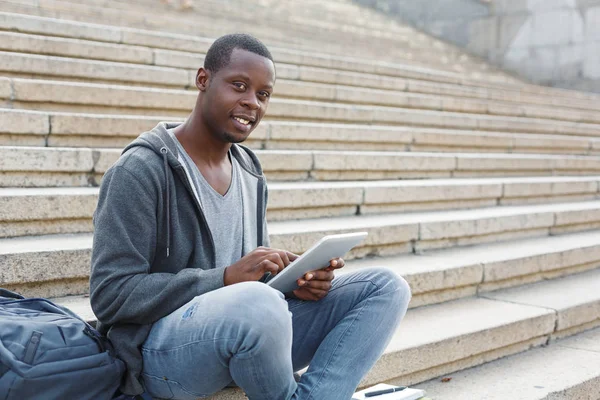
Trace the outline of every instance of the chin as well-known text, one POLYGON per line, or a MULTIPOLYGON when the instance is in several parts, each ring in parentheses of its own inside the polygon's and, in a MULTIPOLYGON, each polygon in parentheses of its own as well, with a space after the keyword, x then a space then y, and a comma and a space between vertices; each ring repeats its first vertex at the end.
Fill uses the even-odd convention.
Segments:
POLYGON ((236 144, 237 143, 241 143, 245 141, 248 138, 249 134, 247 135, 240 135, 232 134, 228 132, 224 132, 222 135, 223 139, 228 143, 236 144))

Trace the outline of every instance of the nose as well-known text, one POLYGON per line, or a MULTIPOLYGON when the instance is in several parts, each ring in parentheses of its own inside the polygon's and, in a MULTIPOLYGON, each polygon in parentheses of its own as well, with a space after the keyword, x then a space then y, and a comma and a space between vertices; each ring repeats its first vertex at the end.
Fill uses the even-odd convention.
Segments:
POLYGON ((242 100, 242 105, 249 108, 249 109, 256 110, 260 108, 260 103, 255 93, 248 93, 242 100))

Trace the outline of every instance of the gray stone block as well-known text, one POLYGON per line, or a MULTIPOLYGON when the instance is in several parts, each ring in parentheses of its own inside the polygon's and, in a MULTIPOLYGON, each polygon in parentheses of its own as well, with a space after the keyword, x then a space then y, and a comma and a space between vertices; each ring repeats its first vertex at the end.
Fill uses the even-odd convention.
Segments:
POLYGON ((142 83, 153 85, 159 82, 163 85, 184 88, 189 84, 188 72, 183 70, 163 67, 145 66, 132 64, 93 60, 83 60, 71 58, 4 52, 0 52, 0 71, 32 75, 36 74, 93 80, 114 81, 121 82, 142 83))
POLYGON ((520 14, 529 12, 527 1, 521 0, 492 0, 490 5, 494 13, 502 15, 507 14, 520 14))
POLYGON ((52 37, 12 32, 0 32, 0 49, 7 51, 79 58, 83 58, 146 64, 152 64, 152 50, 148 48, 119 44, 95 42, 87 40, 85 41, 77 39, 52 37))
POLYGON ((45 135, 49 134, 50 130, 49 116, 46 112, 41 112, 14 110, 0 109, 0 133, 21 134, 28 134, 45 135))
POLYGON ((558 59, 558 66, 555 78, 557 80, 569 80, 576 79, 583 75, 583 67, 585 56, 585 48, 583 44, 571 44, 573 45, 562 46, 559 48, 558 59))
POLYGON ((13 91, 11 82, 10 78, 0 77, 0 99, 10 99, 13 95, 13 91))
POLYGON ((62 37, 68 37, 117 43, 121 41, 121 29, 105 25, 90 24, 88 23, 64 20, 59 20, 21 14, 0 12, 0 26, 4 30, 8 30, 48 35, 62 37))
POLYGON ((600 5, 595 7, 591 7, 585 10, 585 15, 586 37, 587 41, 600 41, 600 5))
MULTIPOLYGON (((527 22, 529 18, 528 14, 516 14, 514 15, 506 15, 499 18, 499 35, 497 45, 497 48, 502 51, 505 51, 509 48, 515 47, 518 48, 525 48, 529 46, 530 36, 529 38, 531 23, 527 22)), ((488 49, 493 49, 495 47, 488 47, 488 49)))
MULTIPOLYGON (((600 79, 600 35, 599 40, 594 42, 587 42, 585 45, 585 51, 583 63, 583 76, 588 79, 600 79)), ((598 21, 600 24, 600 11, 599 13, 598 21)))
POLYGON ((600 363, 600 356, 596 348, 600 338, 600 330, 596 330, 520 354, 512 356, 472 369, 452 374, 452 381, 444 382, 437 379, 422 383, 417 387, 425 389, 432 398, 443 400, 450 400, 468 398, 485 398, 490 400, 519 399, 535 400, 550 399, 591 399, 600 397, 600 379, 597 368, 600 363), (573 368, 565 368, 565 360, 569 360, 573 368), (465 385, 466 381, 473 383, 465 385))

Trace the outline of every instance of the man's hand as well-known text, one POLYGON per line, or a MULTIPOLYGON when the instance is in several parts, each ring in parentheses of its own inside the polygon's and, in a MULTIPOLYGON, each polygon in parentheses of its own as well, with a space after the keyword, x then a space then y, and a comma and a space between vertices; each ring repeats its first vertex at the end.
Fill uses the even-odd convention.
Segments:
POLYGON ((296 254, 282 250, 263 247, 258 247, 235 263, 225 268, 224 276, 224 285, 229 285, 246 281, 258 281, 268 271, 274 276, 298 257, 296 254))
POLYGON ((302 300, 308 300, 317 301, 325 297, 331 288, 331 282, 334 277, 334 270, 344 267, 345 263, 343 259, 339 258, 330 261, 330 265, 322 269, 311 271, 307 273, 301 278, 296 281, 300 287, 300 288, 293 291, 294 296, 302 300))

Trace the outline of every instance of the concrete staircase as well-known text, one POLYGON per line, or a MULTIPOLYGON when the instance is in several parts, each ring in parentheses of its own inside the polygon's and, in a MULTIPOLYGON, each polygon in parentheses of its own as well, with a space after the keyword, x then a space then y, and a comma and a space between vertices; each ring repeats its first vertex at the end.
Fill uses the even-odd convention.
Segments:
MULTIPOLYGON (((262 1, 203 1, 201 9, 183 13, 151 0, 120 1, 0 0, 0 285, 33 296, 52 297, 93 321, 87 297, 92 229, 91 219, 103 173, 118 157, 123 146, 161 120, 183 120, 195 100, 194 76, 213 37, 233 31, 247 30, 266 40, 276 59, 278 80, 267 116, 247 143, 258 152, 270 183, 268 214, 272 245, 300 253, 324 234, 368 230, 369 238, 346 258, 354 259, 341 273, 373 265, 386 265, 408 279, 414 293, 411 308, 397 335, 362 385, 386 382, 423 386, 434 399, 597 399, 600 376, 599 335, 600 311, 600 96, 536 86, 521 82, 452 47, 343 0, 291 2, 262 1), (454 379, 447 385, 436 378, 450 374, 454 379), (552 382, 533 385, 536 377, 552 382)), ((240 391, 229 390, 212 397, 219 400, 244 398, 240 391)))

